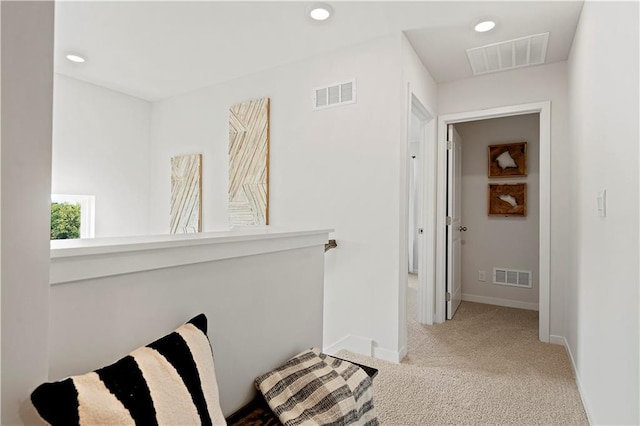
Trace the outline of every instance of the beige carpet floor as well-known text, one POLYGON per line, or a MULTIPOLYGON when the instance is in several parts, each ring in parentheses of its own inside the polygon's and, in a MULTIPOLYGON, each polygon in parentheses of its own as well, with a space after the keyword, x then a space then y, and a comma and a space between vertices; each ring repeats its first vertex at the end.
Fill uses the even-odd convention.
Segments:
POLYGON ((466 302, 462 303, 454 319, 443 324, 427 326, 415 322, 415 281, 410 281, 409 296, 408 355, 399 365, 343 351, 338 356, 378 368, 380 372, 374 380, 374 400, 381 425, 472 425, 589 425, 574 379, 570 362, 563 346, 540 343, 537 336, 538 312, 466 302))

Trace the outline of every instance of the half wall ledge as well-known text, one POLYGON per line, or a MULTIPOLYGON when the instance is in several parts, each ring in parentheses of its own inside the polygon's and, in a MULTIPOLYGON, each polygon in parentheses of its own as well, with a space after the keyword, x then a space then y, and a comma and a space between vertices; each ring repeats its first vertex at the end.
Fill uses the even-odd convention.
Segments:
POLYGON ((333 229, 291 229, 270 226, 255 228, 236 228, 225 231, 190 234, 84 239, 51 241, 51 250, 50 284, 54 285, 83 280, 137 272, 276 252, 316 246, 323 251, 333 229))

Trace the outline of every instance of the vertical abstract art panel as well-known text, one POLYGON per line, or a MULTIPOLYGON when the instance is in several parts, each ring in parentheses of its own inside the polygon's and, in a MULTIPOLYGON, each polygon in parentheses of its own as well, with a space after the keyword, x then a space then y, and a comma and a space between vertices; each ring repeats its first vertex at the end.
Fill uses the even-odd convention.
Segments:
POLYGON ((202 188, 201 184, 202 154, 195 154, 193 155, 178 156, 171 158, 171 194, 170 217, 170 234, 183 233, 192 233, 201 232, 202 228, 201 221, 201 200, 202 188))
POLYGON ((268 210, 269 192, 268 187, 269 165, 269 97, 233 105, 230 109, 229 135, 229 225, 268 225, 268 210))

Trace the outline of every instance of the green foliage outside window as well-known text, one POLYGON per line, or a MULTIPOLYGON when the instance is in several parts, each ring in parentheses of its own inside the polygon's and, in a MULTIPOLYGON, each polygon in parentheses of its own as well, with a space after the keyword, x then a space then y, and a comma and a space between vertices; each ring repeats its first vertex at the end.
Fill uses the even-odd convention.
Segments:
POLYGON ((51 240, 62 239, 73 239, 80 238, 80 211, 81 209, 79 204, 60 203, 52 202, 51 207, 51 232, 50 236, 51 240))

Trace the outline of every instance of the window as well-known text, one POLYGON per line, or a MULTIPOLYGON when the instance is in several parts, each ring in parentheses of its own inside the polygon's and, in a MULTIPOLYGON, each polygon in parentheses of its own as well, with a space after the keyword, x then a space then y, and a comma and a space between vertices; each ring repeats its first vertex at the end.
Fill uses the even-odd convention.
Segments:
POLYGON ((95 196, 89 195, 73 195, 51 194, 51 239, 93 238, 95 235, 95 196))

